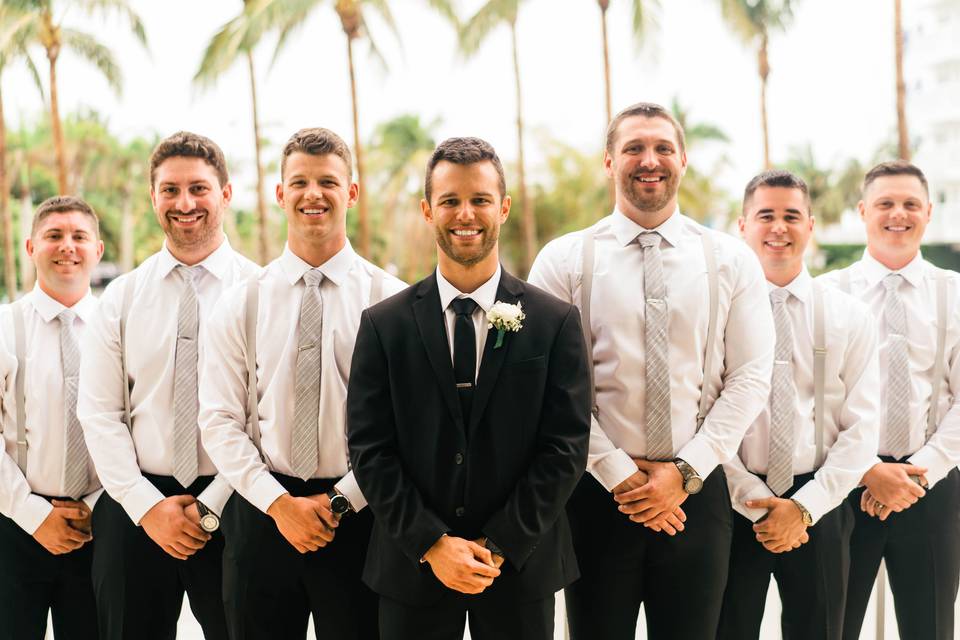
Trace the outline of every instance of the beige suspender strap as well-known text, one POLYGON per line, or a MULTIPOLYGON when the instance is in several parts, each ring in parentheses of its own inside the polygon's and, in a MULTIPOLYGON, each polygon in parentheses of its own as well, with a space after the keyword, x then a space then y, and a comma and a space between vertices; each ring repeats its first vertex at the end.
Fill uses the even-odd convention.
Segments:
POLYGON ((28 445, 26 440, 25 383, 27 365, 26 352, 26 341, 24 317, 24 310, 25 304, 22 300, 13 302, 10 306, 13 321, 15 342, 15 353, 17 361, 17 372, 15 380, 17 456, 17 465, 25 477, 26 475, 28 445))
POLYGON ((245 305, 245 329, 247 376, 247 432, 262 458, 261 435, 259 416, 257 381, 257 349, 256 342, 257 320, 259 304, 259 283, 258 278, 254 277, 247 282, 247 293, 245 305))
POLYGON ((926 440, 930 439, 937 429, 937 412, 944 368, 947 316, 947 287, 948 283, 947 274, 943 271, 939 271, 936 278, 937 314, 937 339, 930 402, 928 410, 926 436, 926 440))
POLYGON ((824 397, 826 346, 825 336, 823 291, 815 280, 812 284, 812 289, 814 308, 814 394, 815 458, 815 470, 822 466, 824 459, 824 397))
POLYGON ((382 300, 383 294, 382 295, 384 277, 384 273, 381 269, 375 268, 372 275, 370 295, 368 306, 372 306, 382 300))
POLYGON ((582 243, 581 303, 580 307, 582 330, 585 344, 587 349, 589 378, 591 394, 591 409, 593 413, 597 414, 596 399, 596 392, 594 382, 593 343, 592 336, 590 307, 591 301, 594 264, 595 241, 593 228, 584 232, 582 243))
POLYGON ((718 272, 714 243, 709 230, 704 229, 701 234, 701 238, 707 271, 709 294, 709 315, 705 346, 704 367, 702 377, 701 394, 697 419, 697 432, 701 427, 708 413, 709 389, 709 378, 713 369, 714 351, 714 345, 716 338, 718 302, 719 295, 718 272))
POLYGON ((126 329, 136 285, 137 271, 131 271, 125 286, 122 301, 119 330, 120 346, 120 355, 122 375, 124 411, 124 422, 131 431, 132 429, 130 390, 130 384, 128 374, 128 366, 126 352, 126 329))

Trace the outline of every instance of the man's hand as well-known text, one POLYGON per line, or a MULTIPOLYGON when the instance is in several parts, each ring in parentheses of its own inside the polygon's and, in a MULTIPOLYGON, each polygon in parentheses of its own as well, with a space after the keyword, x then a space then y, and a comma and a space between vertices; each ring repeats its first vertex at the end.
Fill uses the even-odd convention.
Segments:
POLYGON ((287 492, 275 500, 266 512, 275 522, 281 534, 297 551, 303 554, 315 551, 325 546, 334 539, 334 529, 338 524, 329 509, 324 510, 317 496, 305 497, 293 497, 287 492))
MULTIPOLYGON (((73 523, 89 519, 89 511, 84 504, 84 509, 74 506, 60 506, 53 504, 54 508, 33 534, 34 539, 52 554, 57 555, 68 553, 79 548, 92 539, 89 532, 76 528, 73 523)), ((71 501, 64 501, 63 504, 77 504, 71 501)))
MULTIPOLYGON (((500 569, 503 564, 505 560, 504 556, 491 551, 490 553, 492 560, 492 564, 495 568, 500 569)), ((477 544, 486 549, 487 538, 483 537, 471 541, 477 544)))
MULTIPOLYGON (((642 524, 644 526, 658 532, 665 532, 672 536, 684 530, 685 514, 679 506, 673 513, 664 512, 642 524)), ((648 473, 639 469, 635 473, 627 478, 613 489, 614 496, 642 487, 648 480, 648 473)))
POLYGON ((685 514, 681 520, 678 513, 681 504, 686 500, 687 495, 683 488, 682 475, 673 462, 653 462, 642 459, 633 459, 639 470, 647 475, 647 482, 641 486, 617 492, 628 483, 634 484, 636 473, 614 489, 614 498, 619 504, 619 510, 628 515, 631 521, 639 523, 655 523, 664 530, 670 533, 663 525, 668 524, 675 534, 678 530, 682 531, 685 514), (675 524, 680 524, 679 530, 675 524))
POLYGON ((93 531, 91 522, 92 516, 92 512, 85 502, 72 500, 60 500, 54 499, 51 504, 56 508, 72 508, 79 509, 84 515, 82 518, 69 520, 70 525, 75 529, 89 534, 93 531))
POLYGON ((925 490, 909 476, 918 476, 923 478, 928 469, 908 464, 880 462, 874 465, 863 477, 863 483, 873 500, 880 504, 876 505, 875 514, 885 520, 891 511, 899 512, 905 510, 914 504, 925 495, 925 490))
POLYGON ((782 553, 798 548, 809 540, 806 526, 803 522, 803 517, 799 508, 792 500, 774 497, 770 497, 757 500, 749 500, 744 503, 750 509, 768 509, 766 516, 753 525, 757 540, 769 551, 773 553, 782 553))
POLYGON ((184 561, 204 547, 211 536, 199 527, 198 521, 193 521, 187 514, 185 510, 195 502, 195 498, 189 495, 179 495, 165 498, 151 508, 141 519, 140 525, 151 539, 170 555, 184 561))
POLYGON ((448 588, 466 594, 478 594, 493 583, 494 579, 500 575, 500 570, 495 566, 494 557, 488 549, 474 541, 447 535, 440 537, 424 555, 424 559, 430 566, 436 577, 448 588))
POLYGON ((324 522, 330 529, 334 529, 339 526, 341 516, 336 515, 332 511, 329 498, 326 493, 322 493, 309 496, 306 497, 315 503, 319 508, 319 515, 324 522))

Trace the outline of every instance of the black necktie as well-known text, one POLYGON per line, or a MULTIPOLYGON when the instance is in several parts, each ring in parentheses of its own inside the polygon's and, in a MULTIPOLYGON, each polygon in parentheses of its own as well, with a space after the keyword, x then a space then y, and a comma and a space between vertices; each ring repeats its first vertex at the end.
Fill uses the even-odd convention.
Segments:
POLYGON ((474 393, 476 370, 476 337, 472 314, 478 306, 476 302, 468 298, 456 298, 450 304, 456 316, 454 325, 453 352, 454 374, 463 416, 465 423, 469 422, 472 402, 474 393))

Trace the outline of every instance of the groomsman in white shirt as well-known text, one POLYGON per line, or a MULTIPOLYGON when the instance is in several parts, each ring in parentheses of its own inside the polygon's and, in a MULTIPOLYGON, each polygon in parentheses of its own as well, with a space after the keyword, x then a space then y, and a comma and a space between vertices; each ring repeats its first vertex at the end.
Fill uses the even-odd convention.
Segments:
POLYGON ((294 133, 284 146, 276 197, 287 218, 287 244, 281 256, 269 264, 253 283, 233 287, 225 293, 204 332, 207 348, 202 359, 201 426, 204 444, 218 468, 236 490, 225 510, 224 598, 231 638, 304 638, 311 613, 319 636, 336 640, 379 638, 377 596, 360 581, 373 519, 349 466, 345 426, 347 382, 362 310, 407 286, 356 254, 346 236, 346 211, 356 204, 360 192, 353 178, 350 148, 332 130, 311 127, 294 133))
POLYGON ((231 490, 201 446, 197 420, 197 360, 203 346, 198 333, 223 289, 258 272, 257 266, 233 250, 223 232, 222 219, 233 195, 222 151, 212 140, 189 132, 177 132, 157 145, 150 158, 151 200, 165 238, 163 248, 130 273, 115 280, 103 293, 99 312, 85 336, 80 381, 79 413, 91 456, 106 491, 92 515, 97 543, 93 561, 93 576, 101 634, 106 640, 174 638, 185 590, 207 640, 227 638, 221 591, 222 535, 218 532, 219 516, 231 490))
POLYGON ((758 638, 771 574, 776 578, 783 608, 781 620, 783 638, 841 640, 853 515, 846 499, 875 460, 878 441, 878 368, 875 326, 865 305, 848 294, 812 281, 802 257, 814 230, 808 187, 802 179, 786 171, 768 171, 753 178, 745 189, 742 214, 738 221, 741 234, 760 260, 766 276, 777 334, 770 401, 747 432, 738 454, 724 465, 735 516, 729 574, 717 639, 758 638))
POLYGON ((720 464, 735 454, 744 433, 766 403, 770 388, 774 330, 763 272, 753 252, 735 238, 705 228, 680 213, 677 193, 686 165, 683 129, 673 116, 659 104, 639 103, 620 112, 608 126, 604 168, 617 187, 615 211, 589 228, 555 239, 542 250, 531 271, 530 282, 580 307, 594 366, 595 404, 587 471, 567 506, 582 578, 565 590, 571 639, 633 640, 640 603, 644 603, 650 638, 707 638, 715 635, 727 576, 732 527, 727 486, 720 464))
POLYGON ((0 307, 0 426, 4 447, 0 454, 0 632, 2 640, 43 640, 49 611, 57 640, 97 640, 98 634, 90 572, 92 552, 90 513, 102 490, 90 461, 76 414, 77 380, 80 353, 77 340, 95 313, 97 302, 90 290, 90 275, 103 253, 97 216, 87 203, 77 197, 59 196, 44 201, 36 210, 26 249, 36 268, 37 282, 33 290, 14 303, 0 307))
POLYGON ((920 247, 932 210, 926 178, 918 167, 903 161, 878 164, 866 174, 858 208, 866 229, 867 245, 862 258, 849 267, 823 276, 824 281, 848 291, 867 304, 878 327, 880 374, 880 421, 879 456, 863 479, 864 489, 855 492, 848 498, 856 516, 851 543, 851 564, 843 638, 857 640, 881 558, 885 561, 901 637, 919 640, 952 638, 960 565, 960 472, 960 404, 956 403, 960 389, 960 274, 938 268, 923 259, 920 247))

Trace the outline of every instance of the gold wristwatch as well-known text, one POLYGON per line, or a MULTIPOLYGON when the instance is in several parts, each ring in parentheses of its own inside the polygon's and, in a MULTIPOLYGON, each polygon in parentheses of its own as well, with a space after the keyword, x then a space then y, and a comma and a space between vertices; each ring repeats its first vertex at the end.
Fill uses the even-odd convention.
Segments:
POLYGON ((813 520, 812 516, 808 510, 801 503, 795 499, 791 499, 791 500, 801 513, 803 524, 808 527, 813 526, 813 520))

